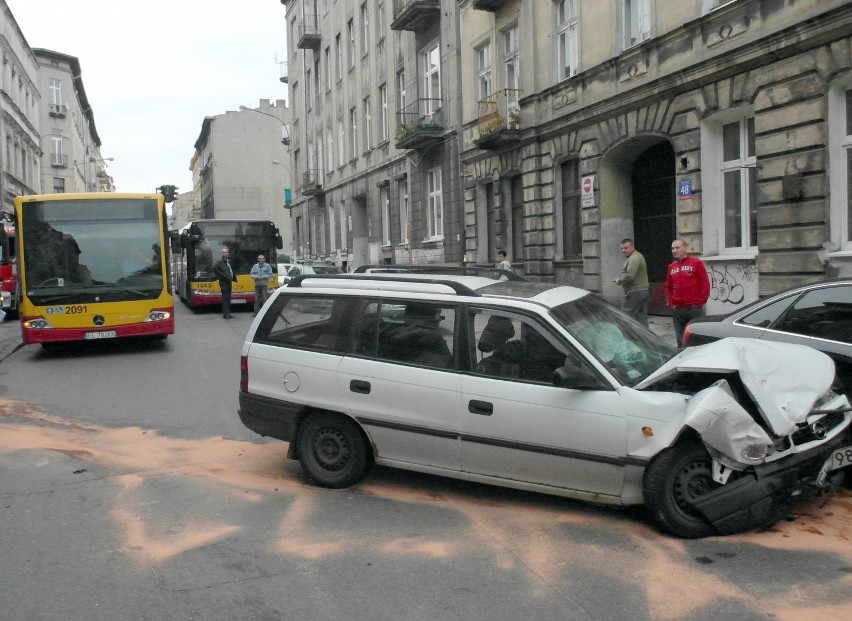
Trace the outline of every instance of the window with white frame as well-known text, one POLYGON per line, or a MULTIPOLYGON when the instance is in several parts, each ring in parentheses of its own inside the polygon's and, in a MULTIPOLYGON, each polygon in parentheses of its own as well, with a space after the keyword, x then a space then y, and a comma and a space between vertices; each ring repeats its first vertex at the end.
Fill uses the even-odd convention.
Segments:
POLYGON ((756 163, 755 148, 755 122, 753 116, 722 124, 722 160, 720 168, 722 178, 724 218, 723 216, 724 244, 725 249, 753 247, 757 245, 756 163))
POLYGON ((423 85, 424 109, 424 114, 428 117, 438 110, 441 106, 440 46, 438 42, 434 42, 421 53, 421 61, 423 85))
POLYGON ((49 84, 50 98, 50 103, 56 106, 62 105, 62 84, 60 80, 56 78, 50 78, 49 84))
POLYGON ((381 105, 380 112, 380 140, 383 142, 389 139, 388 112, 388 105, 387 84, 383 84, 379 87, 380 105, 381 105))
POLYGON ((405 73, 403 69, 397 72, 397 92, 398 110, 403 111, 407 104, 407 91, 405 79, 405 73))
POLYGON ((848 82, 840 86, 831 89, 828 93, 829 185, 831 236, 832 247, 848 252, 852 251, 852 86, 848 82))
POLYGON ((372 118, 370 106, 370 96, 363 98, 363 116, 364 120, 363 143, 363 148, 365 152, 370 150, 372 147, 372 118))
POLYGON ((385 7, 384 0, 377 0, 376 5, 376 23, 377 39, 380 40, 385 37, 385 7))
POLYGON ((351 107, 349 116, 350 118, 350 147, 351 151, 350 156, 352 160, 358 157, 358 130, 357 111, 355 107, 351 107))
POLYGON ((361 43, 362 51, 362 55, 366 55, 368 52, 370 41, 369 12, 366 2, 360 6, 361 28, 362 38, 361 43))
POLYGON ((327 142, 326 151, 326 170, 329 172, 333 171, 334 167, 334 134, 332 129, 329 125, 326 130, 326 138, 327 142))
POLYGON ((474 50, 475 58, 475 66, 477 74, 476 96, 477 100, 481 101, 489 97, 492 93, 491 53, 491 47, 490 42, 486 42, 474 50))
POLYGON ((427 234, 429 238, 436 238, 443 237, 443 212, 442 189, 442 179, 440 166, 427 171, 428 185, 428 202, 427 225, 427 234))
POLYGON ((326 90, 330 91, 332 83, 331 56, 331 52, 330 47, 326 47, 324 51, 324 60, 325 82, 326 90))
POLYGON ((519 59, 520 53, 517 24, 501 32, 502 38, 503 65, 505 85, 508 90, 506 95, 508 107, 519 109, 520 88, 519 59))
MULTIPOLYGON (((52 136, 53 148, 53 163, 57 165, 64 165, 64 161, 63 146, 64 140, 62 136, 52 136)), ((7 139, 7 162, 11 155, 9 148, 10 144, 7 139)))
POLYGON ((623 11, 624 48, 629 48, 650 38, 650 0, 624 0, 623 11))
POLYGON ((307 111, 311 110, 312 104, 312 94, 311 90, 312 86, 312 81, 311 70, 307 68, 305 78, 305 103, 307 111))
MULTIPOLYGON (((325 148, 324 137, 321 129, 320 129, 316 138, 316 162, 317 168, 321 168, 324 164, 324 150, 325 148)), ((316 182, 320 182, 318 178, 313 180, 316 182)))
POLYGON ((558 80, 564 80, 576 74, 578 65, 578 43, 577 36, 578 32, 577 23, 576 0, 559 0, 557 7, 558 51, 558 80))
POLYGON ((386 246, 391 244, 390 226, 391 226, 390 210, 389 189, 389 185, 385 185, 379 188, 379 202, 381 210, 382 244, 386 246))
POLYGON ((406 179, 399 180, 398 187, 399 210, 400 238, 401 242, 407 244, 410 242, 408 229, 409 225, 409 205, 408 184, 406 179))
POLYGON ((348 47, 349 69, 354 68, 355 60, 355 28, 354 23, 351 18, 347 23, 348 47))

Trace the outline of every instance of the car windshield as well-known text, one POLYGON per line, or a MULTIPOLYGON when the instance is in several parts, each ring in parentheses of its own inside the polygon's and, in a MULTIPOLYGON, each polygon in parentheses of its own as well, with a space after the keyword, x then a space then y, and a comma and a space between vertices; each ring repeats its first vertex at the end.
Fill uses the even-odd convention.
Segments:
POLYGON ((316 266, 311 266, 315 274, 339 274, 343 273, 339 267, 333 266, 324 266, 314 265, 316 266))
POLYGON ((625 385, 634 386, 661 366, 676 354, 677 350, 655 334, 619 310, 594 295, 590 294, 572 302, 560 305, 551 310, 552 316, 625 385))

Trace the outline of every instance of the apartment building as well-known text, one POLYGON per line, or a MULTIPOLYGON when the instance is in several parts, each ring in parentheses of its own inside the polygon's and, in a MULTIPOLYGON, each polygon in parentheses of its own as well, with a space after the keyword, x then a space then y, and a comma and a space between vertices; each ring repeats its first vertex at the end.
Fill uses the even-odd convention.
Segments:
POLYGON ((0 0, 0 55, 2 59, 2 77, 0 81, 0 218, 10 219, 13 212, 13 201, 16 196, 35 193, 41 190, 40 107, 39 64, 5 1, 0 0))
POLYGON ((513 265, 532 277, 580 285, 618 302, 622 293, 611 281, 621 270, 620 240, 631 236, 648 261, 653 311, 665 312, 661 291, 671 240, 682 236, 707 265, 713 287, 707 310, 720 313, 791 285, 852 272, 852 3, 840 0, 463 0, 459 2, 464 93, 461 154, 465 192, 466 252, 478 262, 489 262, 496 247, 508 248, 513 265))
POLYGON ((41 167, 41 188, 44 193, 97 192, 114 191, 114 183, 107 169, 107 161, 100 153, 101 141, 95 125, 93 109, 87 97, 82 78, 80 62, 76 57, 45 49, 32 49, 40 67, 38 72, 39 90, 42 94, 40 110, 41 145, 42 154, 41 167))
POLYGON ((188 219, 263 219, 275 222, 284 242, 283 254, 292 254, 292 222, 290 210, 285 207, 285 189, 291 187, 288 145, 282 138, 282 127, 286 127, 290 120, 290 110, 284 100, 277 100, 273 103, 266 99, 261 99, 257 108, 242 107, 237 111, 206 117, 203 122, 190 165, 193 178, 192 210, 188 219))
POLYGON ((405 263, 448 262, 461 263, 464 259, 466 231, 459 156, 462 86, 459 61, 458 1, 452 0, 366 0, 357 3, 342 0, 281 0, 286 7, 288 53, 287 72, 292 110, 291 141, 294 187, 293 214, 298 257, 329 258, 344 266, 383 262, 405 263))

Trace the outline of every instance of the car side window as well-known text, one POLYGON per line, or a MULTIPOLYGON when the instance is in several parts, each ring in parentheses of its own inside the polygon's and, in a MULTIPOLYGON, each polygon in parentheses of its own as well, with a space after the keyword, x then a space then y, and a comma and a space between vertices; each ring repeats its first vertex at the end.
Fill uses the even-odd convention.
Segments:
POLYGON ((486 311, 471 313, 469 332, 472 336, 472 355, 475 361, 474 373, 491 377, 552 384, 556 369, 567 365, 577 367, 586 366, 577 352, 555 345, 555 338, 549 335, 544 328, 528 318, 486 311))
POLYGON ((348 353, 351 343, 350 332, 351 322, 347 320, 352 314, 353 308, 357 303, 356 299, 344 297, 298 296, 279 296, 266 312, 255 334, 254 341, 272 345, 297 347, 331 353, 348 353))
POLYGON ((766 328, 771 326, 790 306, 797 298, 797 295, 791 295, 766 305, 755 311, 739 319, 741 323, 755 327, 766 328))
POLYGON ((361 351, 380 359, 439 369, 455 369, 454 342, 457 309, 450 305, 404 300, 386 300, 365 307, 357 340, 365 348, 361 351))
POLYGON ((852 287, 838 286, 817 289, 809 292, 797 300, 795 304, 786 312, 776 327, 780 330, 797 334, 838 341, 852 344, 852 287))

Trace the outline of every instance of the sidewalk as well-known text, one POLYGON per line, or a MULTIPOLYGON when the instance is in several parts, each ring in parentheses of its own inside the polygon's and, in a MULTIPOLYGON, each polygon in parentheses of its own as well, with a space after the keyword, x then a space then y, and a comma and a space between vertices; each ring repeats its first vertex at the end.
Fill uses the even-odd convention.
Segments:
POLYGON ((0 363, 4 360, 18 349, 22 345, 21 328, 20 324, 18 320, 7 317, 0 325, 0 363))
POLYGON ((664 339, 673 346, 677 347, 677 341, 674 332, 672 320, 670 316, 649 315, 649 322, 651 331, 664 339))

